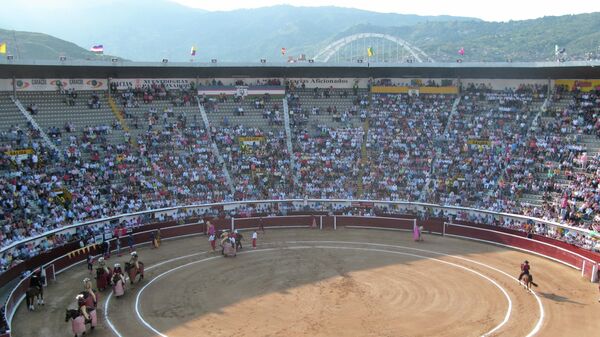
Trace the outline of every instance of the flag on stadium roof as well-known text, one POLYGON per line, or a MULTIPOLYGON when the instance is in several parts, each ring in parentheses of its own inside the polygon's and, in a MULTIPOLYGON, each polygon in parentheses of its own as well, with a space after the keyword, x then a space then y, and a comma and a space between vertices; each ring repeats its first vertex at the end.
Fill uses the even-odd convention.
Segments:
POLYGON ((371 47, 370 46, 367 50, 368 57, 372 57, 374 54, 373 48, 371 47))
POLYGON ((287 51, 285 47, 284 47, 282 48, 281 49, 281 54, 284 55, 285 55, 287 51))
POLYGON ((1 44, 0 42, 0 54, 6 54, 7 50, 7 46, 6 42, 2 42, 1 44))
POLYGON ((462 47, 458 50, 458 54, 462 56, 466 53, 465 52, 464 47, 462 47))
POLYGON ((103 53, 104 50, 103 45, 95 45, 90 48, 90 51, 98 53, 103 53))
POLYGON ((195 48, 197 47, 193 46, 192 45, 191 50, 190 52, 191 56, 195 56, 196 54, 197 49, 195 48))

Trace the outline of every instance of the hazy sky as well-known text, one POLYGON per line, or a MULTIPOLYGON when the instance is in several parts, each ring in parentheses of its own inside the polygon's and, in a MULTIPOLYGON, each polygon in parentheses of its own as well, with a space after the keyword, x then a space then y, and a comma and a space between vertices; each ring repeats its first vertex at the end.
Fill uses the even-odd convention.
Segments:
POLYGON ((348 7, 386 13, 391 12, 405 14, 434 15, 448 15, 474 17, 483 19, 487 21, 502 21, 532 19, 547 16, 600 12, 600 1, 572 1, 550 0, 498 0, 494 1, 474 0, 374 0, 367 1, 361 0, 249 0, 241 1, 221 0, 217 1, 211 0, 170 0, 184 5, 209 10, 229 10, 243 8, 253 8, 269 6, 280 4, 289 4, 297 6, 328 6, 348 7))

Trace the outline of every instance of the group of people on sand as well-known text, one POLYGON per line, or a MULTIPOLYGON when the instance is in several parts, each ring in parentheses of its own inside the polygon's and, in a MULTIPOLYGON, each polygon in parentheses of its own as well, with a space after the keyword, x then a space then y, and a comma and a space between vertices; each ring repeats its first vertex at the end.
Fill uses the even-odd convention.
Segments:
MULTIPOLYGON (((97 259, 98 264, 96 271, 96 288, 93 287, 92 278, 86 277, 83 281, 83 291, 80 291, 75 297, 77 309, 73 310, 67 309, 66 321, 72 319, 72 330, 75 336, 79 336, 85 333, 86 329, 86 324, 90 324, 93 330, 97 324, 97 306, 99 299, 99 292, 104 290, 111 286, 115 297, 119 298, 124 295, 126 287, 126 275, 120 263, 115 263, 112 269, 108 266, 103 255, 97 259)), ((128 263, 139 270, 140 266, 139 256, 136 251, 132 251, 128 263)), ((93 270, 94 258, 92 254, 87 257, 87 262, 89 273, 92 274, 93 270)))
MULTIPOLYGON (((217 246, 216 242, 218 238, 220 240, 221 252, 222 255, 227 255, 226 252, 230 250, 228 250, 229 246, 232 248, 234 253, 238 251, 243 249, 242 241, 244 241, 244 236, 239 230, 235 230, 231 232, 227 230, 222 230, 218 234, 215 225, 208 221, 207 224, 207 233, 211 251, 214 254, 217 250, 217 246)), ((253 231, 251 238, 252 249, 256 249, 257 245, 258 234, 257 231, 253 231)), ((262 229, 264 234, 264 227, 261 226, 262 229)))

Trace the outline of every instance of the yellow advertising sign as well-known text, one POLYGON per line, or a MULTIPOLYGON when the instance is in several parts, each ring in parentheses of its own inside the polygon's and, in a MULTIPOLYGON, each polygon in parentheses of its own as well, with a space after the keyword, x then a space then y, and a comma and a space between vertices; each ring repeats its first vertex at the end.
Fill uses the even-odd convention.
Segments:
POLYGON ((252 142, 252 143, 256 142, 260 142, 264 141, 265 137, 263 136, 246 136, 244 137, 239 137, 239 141, 242 142, 252 142))
POLYGON ((25 155, 29 155, 34 153, 34 150, 30 148, 26 149, 18 150, 14 150, 6 151, 5 153, 10 156, 16 156, 25 155))
POLYGON ((555 80, 555 86, 566 86, 569 91, 574 90, 574 88, 578 88, 581 91, 587 92, 591 91, 596 88, 600 88, 600 79, 587 79, 583 80, 579 79, 561 79, 559 80, 555 80))
POLYGON ((490 146, 491 144, 492 143, 488 140, 484 139, 469 139, 467 142, 467 144, 472 145, 477 145, 490 146))

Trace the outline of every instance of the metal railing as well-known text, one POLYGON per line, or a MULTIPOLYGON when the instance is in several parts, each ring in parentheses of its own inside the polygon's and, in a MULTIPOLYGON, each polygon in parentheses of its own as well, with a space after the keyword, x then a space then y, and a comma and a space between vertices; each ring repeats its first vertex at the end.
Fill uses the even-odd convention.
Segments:
POLYGON ((589 229, 574 227, 556 222, 528 216, 464 207, 415 202, 400 201, 337 199, 283 199, 281 200, 250 200, 186 205, 149 210, 123 214, 70 225, 47 231, 42 234, 12 243, 0 249, 1 254, 32 242, 37 243, 51 235, 75 233, 77 228, 86 226, 99 225, 109 225, 113 223, 149 215, 154 219, 163 216, 170 216, 180 211, 201 216, 212 209, 221 208, 231 216, 235 217, 235 210, 240 207, 244 207, 249 205, 259 211, 268 209, 264 206, 279 204, 279 210, 291 210, 334 211, 359 205, 387 209, 389 213, 408 214, 439 214, 442 210, 445 217, 451 216, 455 217, 476 215, 485 217, 489 220, 499 220, 507 218, 521 223, 532 222, 536 224, 542 224, 546 226, 546 232, 551 228, 571 231, 594 238, 600 239, 600 235, 589 229))

